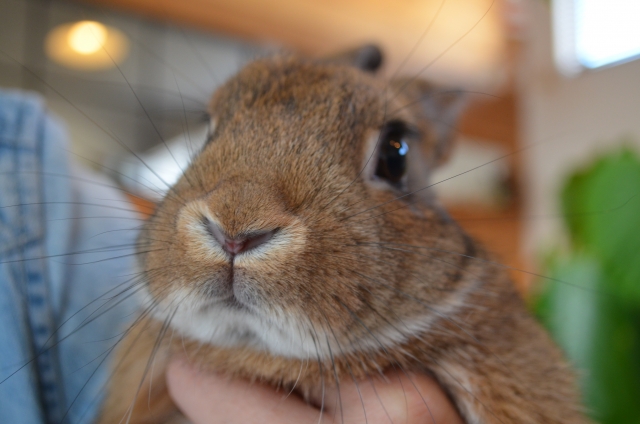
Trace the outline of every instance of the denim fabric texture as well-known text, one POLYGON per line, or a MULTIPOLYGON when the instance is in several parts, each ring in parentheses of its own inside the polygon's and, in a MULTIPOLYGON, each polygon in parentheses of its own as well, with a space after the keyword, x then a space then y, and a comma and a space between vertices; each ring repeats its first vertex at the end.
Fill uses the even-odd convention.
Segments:
POLYGON ((48 113, 41 98, 37 95, 7 90, 0 91, 0 423, 38 424, 43 423, 92 423, 99 410, 112 357, 111 352, 135 310, 135 301, 128 295, 135 290, 124 291, 135 282, 135 259, 132 255, 137 229, 142 222, 113 182, 70 163, 66 143, 67 136, 62 125, 48 113))

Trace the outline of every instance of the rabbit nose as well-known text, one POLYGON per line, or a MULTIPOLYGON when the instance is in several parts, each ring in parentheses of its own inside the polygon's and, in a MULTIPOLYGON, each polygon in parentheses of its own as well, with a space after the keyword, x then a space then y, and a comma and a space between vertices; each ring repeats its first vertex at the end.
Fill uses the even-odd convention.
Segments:
POLYGON ((244 235, 234 237, 230 237, 216 224, 209 221, 208 226, 209 231, 213 237, 227 253, 233 256, 256 248, 268 242, 273 236, 276 233, 277 229, 251 232, 244 235))
POLYGON ((272 230, 268 231, 262 231, 249 234, 248 236, 236 238, 225 238, 222 246, 225 251, 232 255, 238 254, 258 247, 263 244, 267 243, 272 237, 275 234, 276 230, 272 230))

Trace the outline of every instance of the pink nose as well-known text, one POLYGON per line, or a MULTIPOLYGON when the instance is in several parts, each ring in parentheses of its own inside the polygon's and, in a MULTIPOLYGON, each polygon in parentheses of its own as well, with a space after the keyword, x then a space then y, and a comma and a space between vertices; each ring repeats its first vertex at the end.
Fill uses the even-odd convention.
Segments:
POLYGON ((236 254, 241 253, 244 249, 245 251, 245 244, 246 244, 244 240, 240 240, 228 239, 225 238, 224 243, 222 246, 224 250, 231 254, 236 254))
POLYGON ((213 237, 221 246, 224 250, 232 256, 254 249, 268 242, 273 236, 278 229, 251 232, 241 236, 233 238, 227 236, 217 224, 209 222, 207 226, 210 233, 213 237))

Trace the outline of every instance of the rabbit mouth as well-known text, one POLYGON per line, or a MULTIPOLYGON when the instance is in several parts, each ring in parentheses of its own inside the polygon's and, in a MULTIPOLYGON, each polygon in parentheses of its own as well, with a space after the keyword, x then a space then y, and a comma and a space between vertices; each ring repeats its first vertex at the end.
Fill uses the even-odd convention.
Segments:
MULTIPOLYGON (((250 314, 254 314, 250 308, 234 295, 227 298, 220 301, 216 302, 215 307, 223 307, 228 308, 232 310, 244 312, 250 314)), ((212 307, 214 306, 209 306, 212 307)))

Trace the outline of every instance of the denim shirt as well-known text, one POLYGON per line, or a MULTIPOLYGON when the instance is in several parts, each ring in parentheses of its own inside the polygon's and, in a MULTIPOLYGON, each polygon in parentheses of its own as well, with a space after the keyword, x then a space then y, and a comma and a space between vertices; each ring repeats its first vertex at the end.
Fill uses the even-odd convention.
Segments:
POLYGON ((136 280, 133 250, 137 229, 142 223, 118 188, 105 178, 69 163, 66 147, 66 134, 61 124, 49 115, 40 96, 0 89, 0 423, 89 423, 95 420, 103 397, 113 350, 135 308, 129 288, 136 280))

